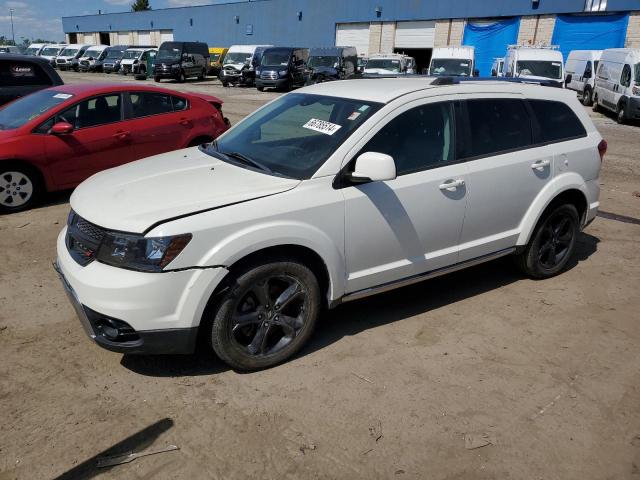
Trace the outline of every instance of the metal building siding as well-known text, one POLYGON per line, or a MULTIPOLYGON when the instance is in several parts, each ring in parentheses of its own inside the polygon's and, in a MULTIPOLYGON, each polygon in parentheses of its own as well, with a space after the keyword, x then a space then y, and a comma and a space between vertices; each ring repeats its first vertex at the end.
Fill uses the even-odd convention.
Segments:
MULTIPOLYGON (((584 0, 565 0, 541 1, 537 9, 533 9, 531 0, 432 0, 428 1, 412 0, 265 0, 247 2, 162 9, 140 12, 131 12, 62 18, 65 33, 84 32, 104 32, 173 29, 176 40, 202 40, 214 45, 247 44, 277 44, 282 45, 329 46, 335 44, 335 26, 339 23, 409 21, 449 18, 474 18, 581 12, 584 7, 584 0), (253 26, 253 35, 246 35, 248 24, 253 26), (381 7, 380 18, 376 12, 377 6, 381 7), (298 21, 298 12, 302 12, 302 20, 298 21)), ((624 11, 638 9, 638 0, 608 0, 608 11, 624 11)))
POLYGON ((367 55, 369 52, 369 23, 351 23, 349 24, 338 24, 336 27, 336 34, 335 45, 340 46, 354 46, 359 54, 367 55))
POLYGON ((406 22, 398 22, 396 25, 395 44, 395 48, 433 48, 435 39, 435 21, 410 21, 406 22))

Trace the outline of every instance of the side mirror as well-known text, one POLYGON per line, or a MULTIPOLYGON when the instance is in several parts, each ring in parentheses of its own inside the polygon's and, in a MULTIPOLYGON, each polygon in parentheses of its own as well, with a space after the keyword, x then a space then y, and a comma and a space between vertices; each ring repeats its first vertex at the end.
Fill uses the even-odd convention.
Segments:
POLYGON ((474 69, 473 74, 474 77, 479 77, 480 75, 479 71, 478 69, 474 69))
POLYGON ((572 74, 568 74, 570 75, 567 75, 565 81, 565 85, 567 85, 572 82, 572 74))
POLYGON ((69 134, 73 132, 74 128, 70 123, 62 121, 61 121, 54 124, 50 131, 51 134, 56 135, 64 135, 69 134))
POLYGON ((588 79, 590 79, 592 76, 592 72, 590 71, 585 71, 585 74, 584 72, 583 78, 588 79))
POLYGON ((365 152, 356 159, 354 172, 349 175, 349 180, 354 183, 364 183, 380 181, 386 181, 395 179, 397 175, 395 163, 393 157, 382 153, 374 152, 365 152))
POLYGON ((492 69, 491 74, 492 77, 497 77, 497 73, 496 69, 492 69))

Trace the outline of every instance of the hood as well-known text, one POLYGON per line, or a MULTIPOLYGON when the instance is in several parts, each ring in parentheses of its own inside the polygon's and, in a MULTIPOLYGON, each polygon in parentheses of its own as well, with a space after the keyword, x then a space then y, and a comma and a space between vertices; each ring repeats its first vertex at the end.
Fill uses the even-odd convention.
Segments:
POLYGON ((560 84, 564 83, 562 79, 557 79, 546 77, 530 75, 519 75, 515 78, 526 82, 528 80, 534 82, 551 82, 560 84))
POLYGON ((121 64, 132 64, 138 59, 122 59, 121 62, 121 64))
POLYGON ((313 76, 314 75, 319 75, 335 76, 339 75, 337 69, 332 67, 319 66, 317 67, 313 67, 311 68, 313 76))
POLYGON ((244 63, 239 63, 235 64, 227 63, 229 64, 224 64, 223 67, 225 69, 233 69, 239 71, 246 67, 248 65, 244 63))
POLYGON ((276 177, 233 165, 210 156, 194 147, 159 155, 101 172, 91 177, 76 188, 71 198, 71 206, 81 216, 91 222, 105 228, 134 233, 143 233, 154 224, 173 218, 280 193, 296 187, 300 180, 276 177))

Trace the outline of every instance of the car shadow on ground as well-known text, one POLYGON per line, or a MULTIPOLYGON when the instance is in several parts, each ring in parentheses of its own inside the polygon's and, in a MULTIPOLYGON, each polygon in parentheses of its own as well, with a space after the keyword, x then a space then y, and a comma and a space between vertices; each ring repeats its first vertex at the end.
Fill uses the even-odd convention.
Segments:
MULTIPOLYGON (((512 257, 506 257, 501 259, 413 285, 342 305, 333 310, 324 313, 309 344, 296 356, 298 358, 324 348, 348 336, 352 336, 369 329, 375 328, 462 301, 525 279, 515 266, 512 257)), ((205 348, 200 348, 195 355, 146 356, 124 355, 120 365, 138 374, 155 377, 173 377, 211 375, 230 370, 213 353, 205 348)), ((572 269, 595 253, 600 240, 592 235, 582 232, 577 239, 576 251, 567 268, 572 269)))

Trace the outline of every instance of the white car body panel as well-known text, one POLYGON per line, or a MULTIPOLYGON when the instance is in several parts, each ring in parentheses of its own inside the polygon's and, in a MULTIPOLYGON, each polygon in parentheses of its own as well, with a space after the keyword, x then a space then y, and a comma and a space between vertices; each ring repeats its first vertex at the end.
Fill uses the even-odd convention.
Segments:
POLYGON ((635 70, 635 65, 640 64, 640 49, 621 48, 619 49, 608 49, 603 52, 600 60, 598 70, 595 75, 596 81, 595 93, 598 105, 615 112, 617 107, 622 99, 633 102, 636 112, 640 112, 640 77, 634 80, 635 70), (632 78, 629 86, 621 84, 621 78, 625 65, 630 66, 632 78))
POLYGON ((597 68, 597 64, 602 54, 602 50, 574 50, 569 53, 565 66, 565 78, 571 75, 571 81, 566 83, 566 88, 573 90, 582 94, 587 86, 593 91, 595 85, 595 81, 597 68), (590 78, 585 78, 585 72, 590 61, 592 74, 590 78))
POLYGON ((564 80, 565 76, 564 61, 562 53, 558 50, 551 48, 537 48, 517 46, 508 48, 505 58, 504 71, 506 77, 514 77, 526 80, 540 81, 541 80, 552 80, 557 82, 561 82, 564 88, 564 80), (532 75, 519 74, 517 71, 517 65, 519 61, 528 61, 526 60, 534 61, 547 62, 553 64, 559 64, 560 68, 560 73, 557 78, 543 77, 532 75))

